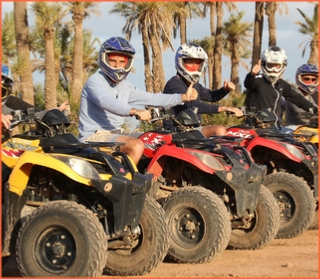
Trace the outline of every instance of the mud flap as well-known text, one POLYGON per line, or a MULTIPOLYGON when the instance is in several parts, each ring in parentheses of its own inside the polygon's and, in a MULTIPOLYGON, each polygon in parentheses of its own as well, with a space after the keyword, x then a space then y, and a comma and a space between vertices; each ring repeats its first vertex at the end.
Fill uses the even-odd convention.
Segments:
POLYGON ((28 197, 24 195, 19 196, 15 193, 9 191, 9 184, 5 182, 4 191, 4 199, 2 211, 3 216, 2 223, 2 243, 3 247, 2 252, 3 256, 9 256, 13 251, 15 243, 15 238, 12 238, 14 230, 20 226, 20 214, 22 209, 26 202, 28 197))
POLYGON ((264 170, 265 166, 259 166, 255 164, 251 164, 250 168, 248 170, 238 167, 233 167, 230 172, 222 171, 216 171, 217 176, 230 186, 235 192, 236 208, 237 212, 235 213, 239 216, 245 216, 247 212, 252 214, 256 208, 259 196, 262 180, 264 177, 264 170))
POLYGON ((318 198, 318 157, 315 157, 310 160, 303 160, 303 163, 309 168, 313 175, 313 180, 314 194, 315 198, 318 198))

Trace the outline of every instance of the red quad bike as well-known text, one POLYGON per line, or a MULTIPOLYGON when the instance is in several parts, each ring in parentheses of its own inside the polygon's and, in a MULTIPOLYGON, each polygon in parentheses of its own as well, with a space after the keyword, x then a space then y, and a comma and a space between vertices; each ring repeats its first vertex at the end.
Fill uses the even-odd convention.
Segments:
MULTIPOLYGON (((145 144, 144 154, 138 165, 138 170, 142 172, 146 171, 154 175, 153 193, 151 193, 162 205, 167 215, 171 237, 169 252, 169 257, 177 262, 184 263, 201 263, 210 261, 224 250, 228 246, 233 249, 258 249, 267 245, 275 236, 279 228, 280 222, 279 212, 276 201, 272 194, 261 182, 265 175, 265 167, 256 165, 245 148, 225 141, 225 145, 221 145, 214 140, 206 139, 199 131, 193 130, 194 124, 198 125, 199 121, 196 115, 190 108, 179 114, 176 118, 171 116, 177 126, 177 132, 158 130, 151 130, 138 136, 145 144)), ((169 115, 163 115, 157 119, 164 119, 169 115)))
POLYGON ((292 238, 299 235, 312 226, 317 226, 318 220, 317 212, 318 196, 318 151, 316 146, 310 142, 303 142, 295 141, 290 135, 282 134, 278 128, 273 125, 275 118, 268 108, 259 112, 251 112, 245 111, 244 116, 249 117, 253 121, 253 126, 249 126, 244 124, 228 128, 228 136, 239 137, 246 139, 239 144, 244 147, 250 152, 252 157, 257 164, 262 164, 267 166, 267 175, 263 183, 275 196, 279 205, 281 217, 281 225, 276 238, 292 238))

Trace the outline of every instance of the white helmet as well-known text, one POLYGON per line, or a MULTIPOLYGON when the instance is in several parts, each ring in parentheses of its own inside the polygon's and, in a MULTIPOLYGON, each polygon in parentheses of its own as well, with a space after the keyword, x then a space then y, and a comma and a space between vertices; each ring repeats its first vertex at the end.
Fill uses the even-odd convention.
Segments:
POLYGON ((287 56, 284 50, 281 48, 277 46, 270 46, 269 48, 264 51, 261 57, 261 63, 263 72, 265 77, 271 82, 276 82, 282 75, 286 68, 287 64, 287 56))
POLYGON ((203 71, 207 64, 208 56, 204 50, 201 46, 192 42, 190 42, 180 46, 176 53, 175 58, 175 66, 177 70, 184 78, 190 82, 198 82, 200 78, 203 71), (202 61, 202 62, 198 70, 193 71, 187 70, 184 63, 184 59, 198 59, 202 61))

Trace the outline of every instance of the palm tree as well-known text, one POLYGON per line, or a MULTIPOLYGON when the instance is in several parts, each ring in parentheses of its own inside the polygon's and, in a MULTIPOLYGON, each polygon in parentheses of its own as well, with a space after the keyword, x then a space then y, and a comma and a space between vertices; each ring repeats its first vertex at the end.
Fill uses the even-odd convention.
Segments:
POLYGON ((209 88, 216 89, 220 87, 222 82, 222 55, 223 51, 222 46, 222 37, 223 17, 224 13, 223 8, 223 3, 229 12, 231 11, 238 10, 236 4, 232 2, 222 2, 219 1, 215 2, 203 2, 204 8, 204 16, 206 13, 206 9, 209 8, 210 12, 210 27, 212 40, 216 41, 212 50, 208 50, 208 56, 211 51, 214 58, 212 64, 210 64, 211 70, 209 70, 209 74, 212 73, 211 78, 209 75, 209 88), (215 16, 216 18, 216 28, 215 25, 215 16))
POLYGON ((126 23, 122 30, 128 40, 130 40, 133 32, 137 27, 138 33, 142 35, 142 40, 144 60, 144 68, 145 84, 147 92, 152 92, 152 81, 150 59, 151 58, 149 41, 147 28, 148 24, 146 19, 147 17, 143 12, 146 6, 145 3, 133 3, 126 2, 122 3, 118 3, 114 4, 112 9, 110 11, 111 14, 114 13, 120 14, 122 17, 126 18, 126 23))
POLYGON ((54 46, 55 28, 58 23, 59 25, 66 12, 62 9, 62 5, 58 3, 34 2, 31 7, 36 17, 36 25, 41 28, 44 37, 45 43, 45 108, 48 110, 56 107, 57 105, 56 79, 55 74, 55 57, 54 46))
POLYGON ((122 30, 126 36, 129 41, 133 32, 136 28, 142 36, 142 41, 144 53, 145 73, 145 83, 147 91, 159 92, 164 88, 165 82, 162 60, 162 51, 169 47, 173 48, 171 43, 172 27, 174 24, 171 15, 166 7, 168 3, 154 2, 137 2, 133 3, 129 2, 125 2, 121 3, 116 3, 111 10, 110 13, 116 13, 126 18, 126 23, 122 30), (152 75, 150 71, 151 68, 150 63, 150 46, 152 50, 152 75), (161 41, 162 47, 160 44, 161 41))
POLYGON ((216 15, 217 21, 215 35, 214 56, 214 62, 212 66, 213 68, 212 74, 213 73, 211 89, 216 89, 220 87, 222 79, 222 55, 223 47, 222 40, 223 14, 223 3, 221 2, 216 2, 216 15))
POLYGON ((14 82, 13 89, 14 94, 19 96, 22 91, 20 83, 19 76, 23 71, 22 59, 17 59, 17 53, 15 33, 14 14, 13 12, 5 13, 4 18, 2 24, 2 62, 10 67, 12 74, 14 82))
POLYGON ((252 66, 258 63, 258 59, 259 61, 261 56, 262 38, 263 32, 264 12, 264 2, 256 2, 255 5, 255 11, 254 26, 253 39, 253 43, 252 50, 253 48, 252 55, 252 66))
POLYGON ((65 4, 67 5, 70 13, 72 14, 72 18, 74 23, 74 44, 73 55, 72 64, 73 62, 72 69, 72 78, 71 82, 72 88, 72 98, 74 102, 78 102, 80 99, 81 92, 83 84, 83 20, 86 18, 91 16, 91 14, 100 15, 100 11, 97 9, 99 5, 95 2, 69 2, 65 4))
POLYGON ((276 36, 276 28, 275 15, 277 11, 278 11, 281 16, 283 10, 284 9, 285 14, 288 14, 288 7, 285 3, 277 2, 266 2, 265 7, 266 14, 268 15, 268 19, 269 37, 269 46, 275 46, 277 45, 276 36))
POLYGON ((187 21, 188 17, 190 20, 194 17, 199 17, 203 18, 205 14, 201 11, 200 7, 200 3, 194 2, 188 2, 184 1, 182 2, 174 2, 168 3, 167 8, 173 15, 174 26, 173 27, 173 34, 174 38, 176 38, 178 29, 179 29, 180 37, 180 44, 183 44, 187 42, 187 21))
POLYGON ((14 2, 14 21, 16 40, 17 55, 23 69, 20 74, 20 79, 21 91, 22 99, 30 104, 34 105, 34 97, 33 82, 31 64, 30 57, 29 36, 29 32, 27 12, 27 2, 14 2))
POLYGON ((91 75, 95 72, 96 72, 99 67, 97 60, 98 55, 98 51, 96 49, 94 45, 97 44, 99 45, 99 49, 101 47, 101 43, 98 37, 93 38, 92 35, 93 34, 91 30, 85 30, 87 29, 83 30, 83 71, 84 81, 86 81, 90 75, 91 75))
POLYGON ((162 58, 162 51, 166 49, 170 46, 173 49, 171 42, 173 20, 170 16, 171 14, 168 10, 165 4, 159 3, 152 3, 148 9, 148 15, 150 16, 148 20, 149 22, 148 32, 150 45, 152 50, 152 73, 153 77, 152 82, 153 88, 153 92, 162 92, 164 88, 166 83, 163 65, 162 58), (162 46, 160 45, 162 42, 162 46))
POLYGON ((15 37, 14 20, 14 16, 13 12, 9 12, 11 13, 5 13, 4 16, 2 23, 2 63, 10 65, 9 61, 11 60, 12 61, 16 56, 16 44, 15 37))
POLYGON ((294 22, 300 26, 299 30, 302 34, 310 36, 308 37, 310 38, 302 42, 299 46, 300 47, 304 44, 303 52, 302 53, 302 57, 304 57, 305 52, 308 46, 310 47, 310 55, 308 61, 308 63, 314 64, 318 64, 318 4, 315 4, 313 17, 311 18, 310 18, 303 12, 298 8, 297 9, 305 21, 306 22, 296 21, 294 22))
POLYGON ((205 85, 207 84, 206 77, 206 72, 208 72, 209 84, 213 83, 212 82, 212 76, 213 76, 212 72, 213 68, 211 66, 213 63, 213 51, 209 51, 212 50, 214 47, 214 38, 211 36, 207 36, 200 40, 193 40, 193 42, 200 45, 205 51, 208 55, 208 64, 207 68, 205 68, 203 73, 202 76, 204 83, 204 87, 208 87, 205 85))
POLYGON ((224 48, 230 50, 231 56, 230 58, 231 62, 231 75, 230 80, 235 84, 238 89, 240 88, 239 77, 239 67, 240 63, 241 55, 247 52, 247 47, 252 45, 248 38, 251 38, 252 34, 253 27, 253 23, 249 22, 241 22, 244 15, 244 10, 236 14, 232 13, 228 21, 224 23, 223 31, 224 37, 223 42, 224 40, 224 48))

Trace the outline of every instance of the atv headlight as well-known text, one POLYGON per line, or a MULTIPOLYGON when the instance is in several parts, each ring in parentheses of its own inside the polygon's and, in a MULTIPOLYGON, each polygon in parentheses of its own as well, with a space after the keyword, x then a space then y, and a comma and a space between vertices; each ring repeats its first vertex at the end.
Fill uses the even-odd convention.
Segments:
POLYGON ((300 159, 303 160, 306 158, 304 156, 297 147, 291 144, 283 143, 284 142, 279 142, 279 144, 283 146, 287 149, 295 156, 300 159))
POLYGON ((65 156, 49 154, 53 157, 61 161, 67 165, 75 172, 79 175, 85 178, 90 179, 100 179, 100 175, 92 165, 86 161, 82 159, 68 156, 65 156))
POLYGON ((186 151, 186 152, 196 157, 206 165, 211 168, 217 170, 225 170, 224 166, 212 155, 204 153, 191 151, 187 150, 186 151))

